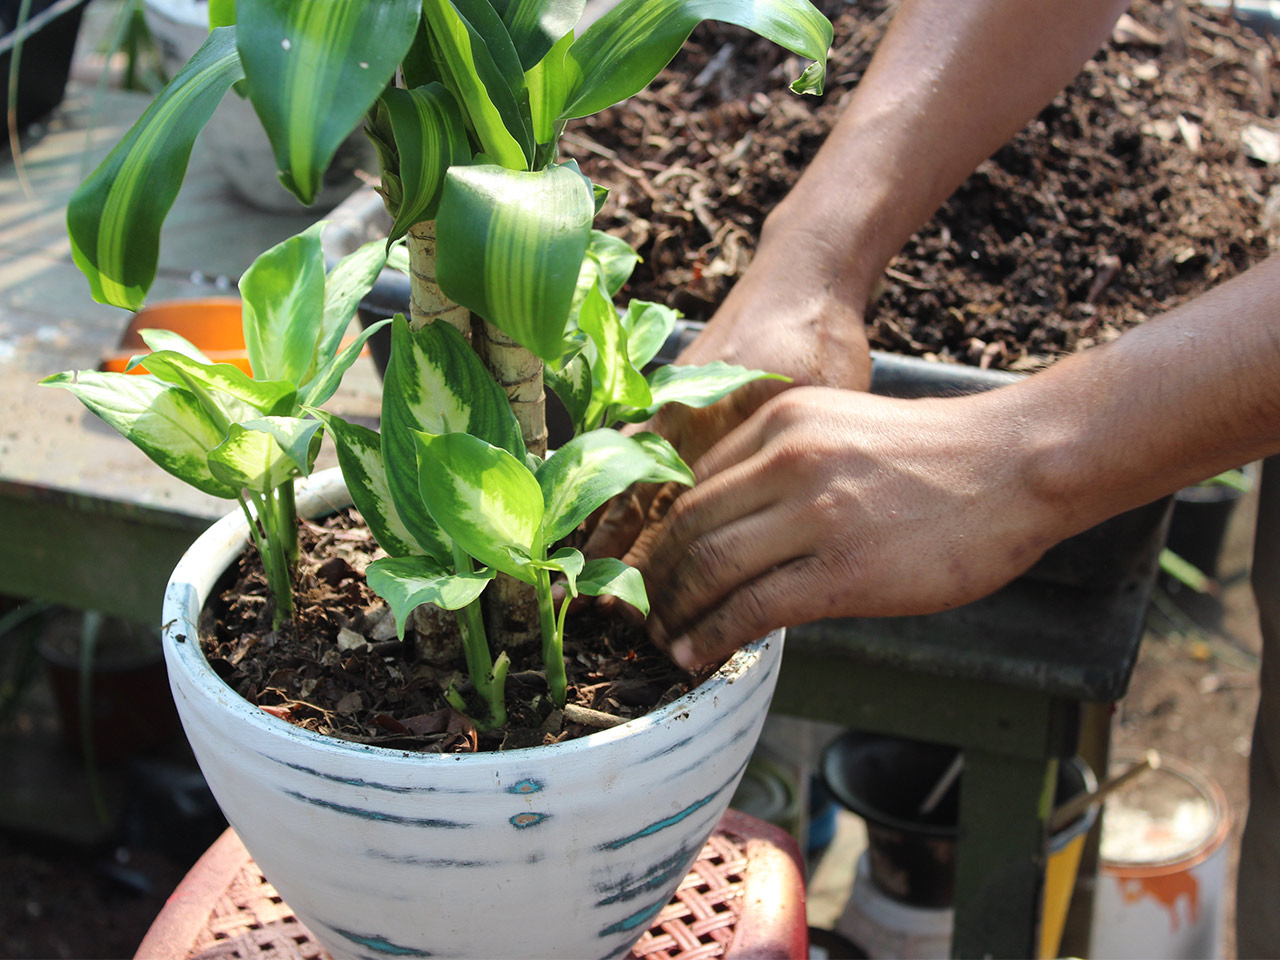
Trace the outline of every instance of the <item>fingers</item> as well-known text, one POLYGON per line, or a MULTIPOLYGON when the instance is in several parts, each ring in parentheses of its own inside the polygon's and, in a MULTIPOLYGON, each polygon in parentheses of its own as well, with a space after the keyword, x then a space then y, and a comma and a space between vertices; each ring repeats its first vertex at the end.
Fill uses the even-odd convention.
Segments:
POLYGON ((771 570, 736 589, 669 643, 669 654, 676 663, 688 670, 720 662, 740 647, 780 627, 799 624, 823 616, 821 594, 815 593, 827 578, 822 563, 815 557, 802 557, 771 570))

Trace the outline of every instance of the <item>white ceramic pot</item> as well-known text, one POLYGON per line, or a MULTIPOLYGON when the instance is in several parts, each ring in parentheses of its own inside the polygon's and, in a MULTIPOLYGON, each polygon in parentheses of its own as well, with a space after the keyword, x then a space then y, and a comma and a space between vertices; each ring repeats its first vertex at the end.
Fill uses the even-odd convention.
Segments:
MULTIPOLYGON (((749 645, 695 691, 644 717, 566 744, 496 753, 429 755, 359 745, 303 731, 248 704, 211 672, 199 647, 195 625, 209 589, 246 546, 244 518, 234 513, 215 524, 195 542, 176 568, 164 597, 165 649, 173 693, 191 746, 221 808, 265 875, 336 960, 373 957, 590 958, 623 956, 671 896, 729 803, 757 739, 775 686, 782 650, 781 631, 749 645)), ((299 512, 306 516, 329 512, 349 502, 338 471, 326 471, 298 489, 299 512)))

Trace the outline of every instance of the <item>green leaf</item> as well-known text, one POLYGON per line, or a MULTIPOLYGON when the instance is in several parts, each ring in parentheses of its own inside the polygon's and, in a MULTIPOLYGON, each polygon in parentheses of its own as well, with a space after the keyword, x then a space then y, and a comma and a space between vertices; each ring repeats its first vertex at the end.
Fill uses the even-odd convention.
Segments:
POLYGON ((630 277, 641 258, 637 252, 625 241, 620 238, 599 230, 592 230, 588 252, 598 263, 607 296, 611 298, 617 295, 630 277))
POLYGON ((660 439, 649 433, 650 440, 642 442, 613 430, 604 429, 592 431, 574 438, 550 456, 537 472, 536 479, 542 491, 545 513, 543 534, 546 543, 553 544, 568 535, 596 509, 612 497, 638 482, 677 482, 693 484, 692 474, 668 444, 666 449, 652 441, 660 439))
POLYGON ((593 208, 589 183, 572 162, 534 173, 509 171, 497 166, 456 167, 449 170, 437 218, 437 278, 446 296, 485 318, 543 360, 554 363, 560 359, 564 332, 589 237, 593 208))
POLYGON ((320 420, 294 417, 267 417, 242 422, 240 426, 247 430, 262 432, 272 438, 294 465, 300 475, 306 476, 310 474, 321 445, 320 429, 323 425, 320 420))
POLYGON ((245 488, 261 494, 266 494, 292 479, 298 473, 295 464, 269 434, 240 424, 232 424, 224 442, 210 451, 208 457, 209 469, 218 480, 233 487, 238 491, 245 488))
POLYGON ((688 486, 695 485, 695 476, 692 470, 668 440, 652 432, 640 432, 630 436, 633 441, 643 447, 653 461, 654 466, 649 478, 649 482, 676 482, 688 486))
POLYGON ((363 245, 337 262, 324 278, 324 301, 323 316, 316 349, 316 367, 322 367, 329 363, 337 353, 343 336, 356 313, 360 303, 373 287, 387 261, 387 244, 378 239, 363 245))
POLYGON ((415 222, 434 219, 447 168, 471 159, 471 151, 462 114, 452 94, 439 82, 410 90, 390 87, 381 97, 392 130, 398 164, 397 171, 401 193, 388 243, 404 236, 415 222))
POLYGON ((207 461, 208 453, 223 441, 225 434, 204 410, 191 392, 152 376, 90 371, 58 374, 44 379, 40 383, 70 390, 91 411, 129 440, 162 469, 207 494, 234 500, 239 490, 212 476, 207 461))
POLYGON ((366 575, 370 588, 388 602, 395 619, 399 638, 403 641, 405 624, 413 610, 425 603, 431 603, 447 610, 461 609, 477 599, 496 573, 488 568, 475 572, 453 573, 437 561, 424 557, 380 558, 367 566, 366 575))
POLYGON ((581 433, 591 396, 591 372, 586 356, 579 354, 562 365, 558 370, 546 365, 544 369, 544 382, 557 396, 565 408, 574 426, 575 433, 581 433))
POLYGON ((830 22, 807 0, 623 0, 590 26, 572 45, 567 56, 576 80, 562 118, 584 117, 630 97, 649 84, 678 51, 700 21, 710 19, 744 27, 793 52, 814 61, 791 86, 798 93, 821 94, 825 77, 825 59, 833 37, 830 22))
POLYGON ((626 313, 622 316, 622 323, 627 332, 628 355, 633 365, 641 369, 655 357, 674 330, 680 312, 663 305, 644 301, 634 300, 629 303, 626 313))
POLYGON ((1211 593, 1215 587, 1214 580, 1188 560, 1166 547, 1161 550, 1158 560, 1160 570, 1193 591, 1199 593, 1211 593))
POLYGON ((527 69, 525 76, 530 102, 532 130, 537 144, 550 144, 558 138, 557 121, 568 95, 568 80, 565 61, 567 52, 574 39, 571 30, 553 45, 543 58, 527 69))
POLYGON ((648 419, 667 403, 678 402, 690 407, 699 408, 709 406, 739 387, 762 378, 790 382, 785 376, 728 364, 720 360, 698 366, 667 365, 658 368, 648 378, 653 400, 648 406, 618 412, 618 419, 627 422, 641 422, 648 419))
POLYGON ((576 596, 578 592, 576 585, 577 578, 584 568, 585 558, 581 552, 573 548, 563 548, 558 550, 544 561, 536 565, 540 568, 563 574, 570 596, 576 596))
POLYGON ((542 556, 543 497, 540 486, 523 462, 502 449, 465 433, 451 433, 437 436, 415 430, 418 459, 421 497, 431 515, 463 551, 480 562, 528 583, 535 583, 536 573, 533 563, 542 556))
POLYGON ((613 558, 600 558, 588 562, 579 576, 576 585, 579 593, 590 596, 609 595, 617 597, 639 610, 642 616, 648 616, 650 606, 643 578, 639 570, 613 558))
POLYGON ((652 403, 650 386, 629 358, 626 331, 614 307, 596 284, 583 303, 578 315, 578 325, 589 339, 591 347, 586 353, 592 374, 592 392, 585 418, 587 425, 594 425, 613 407, 643 407, 652 403))
POLYGON ((350 135, 371 105, 387 86, 414 38, 419 18, 419 0, 255 0, 238 8, 237 39, 249 96, 273 145, 281 182, 304 203, 310 204, 322 186, 323 173, 340 144, 350 135))
POLYGON ((392 557, 404 557, 424 553, 443 565, 452 561, 451 545, 423 510, 422 516, 430 524, 428 529, 411 531, 401 517, 392 499, 383 460, 381 438, 376 431, 321 411, 312 411, 325 425, 329 436, 333 439, 342 473, 354 505, 364 518, 380 546, 392 557))
MULTIPOLYGON (((440 435, 457 431, 473 434, 524 458, 524 443, 504 392, 494 381, 463 336, 446 323, 427 324, 419 331, 411 332, 402 314, 393 319, 391 353, 384 379, 381 425, 382 454, 391 498, 405 525, 414 533, 436 529, 437 525, 427 512, 419 490, 417 449, 413 436, 415 430, 440 435)), ((421 544, 431 555, 439 555, 430 543, 421 544)))
POLYGON ((220 27, 231 26, 235 24, 236 11, 235 0, 209 0, 209 28, 214 29, 220 27))
POLYGON ((139 335, 147 346, 154 352, 171 351, 185 356, 201 364, 209 365, 213 363, 200 349, 184 337, 172 331, 146 328, 139 331, 139 335))
POLYGON ((528 70, 543 60, 545 55, 564 37, 571 36, 586 6, 586 0, 558 0, 552 3, 545 0, 501 0, 492 4, 498 11, 507 27, 524 69, 528 70))
POLYGON ((451 91, 466 114, 484 152, 504 167, 515 170, 525 169, 533 158, 533 137, 520 102, 525 99, 523 74, 517 70, 514 76, 502 72, 486 39, 493 40, 500 54, 502 47, 497 38, 481 36, 478 25, 470 23, 451 0, 422 0, 423 14, 433 43, 431 47, 442 82, 451 91), (512 83, 518 77, 519 93, 513 90, 512 83))
POLYGON ((233 364, 205 364, 173 351, 159 351, 131 360, 127 371, 140 363, 152 374, 165 381, 186 387, 199 401, 215 423, 227 424, 261 416, 289 415, 295 411, 296 393, 292 385, 285 381, 254 380, 233 364))
POLYGON ((305 386, 299 394, 300 405, 314 406, 325 403, 336 391, 343 375, 358 358, 368 339, 392 321, 387 319, 376 322, 365 328, 305 386))
POLYGON ((305 231, 278 244, 257 257, 240 279, 244 332, 250 362, 255 378, 287 380, 294 384, 303 384, 314 372, 317 332, 316 319, 322 317, 325 307, 325 271, 320 236, 324 223, 317 223, 305 231))
POLYGON ((139 310, 156 274, 161 226, 181 186, 194 141, 229 87, 244 76, 236 50, 234 28, 216 29, 100 165, 73 194, 66 211, 73 258, 88 280, 94 300, 134 310, 139 310))

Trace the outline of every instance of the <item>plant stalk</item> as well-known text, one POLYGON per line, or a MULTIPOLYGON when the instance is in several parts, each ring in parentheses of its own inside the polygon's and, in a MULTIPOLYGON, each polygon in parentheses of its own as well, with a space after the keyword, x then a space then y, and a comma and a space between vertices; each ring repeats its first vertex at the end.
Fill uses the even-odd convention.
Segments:
MULTIPOLYGON (((490 713, 489 722, 494 726, 500 726, 506 722, 504 691, 508 662, 505 652, 499 656, 497 669, 489 649, 481 607, 478 598, 456 612, 465 660, 474 687, 488 705, 490 713)), ((468 573, 474 570, 472 558, 455 543, 453 551, 457 573, 468 573)))
POLYGON ((567 700, 567 681, 563 653, 563 624, 557 622, 552 593, 550 575, 547 569, 538 569, 536 590, 542 633, 542 652, 549 690, 554 704, 562 708, 567 700))
POLYGON ((420 222, 409 228, 407 242, 410 263, 411 311, 410 328, 417 331, 427 324, 440 320, 458 329, 470 342, 472 329, 470 312, 447 298, 440 289, 436 277, 436 241, 435 220, 420 222))

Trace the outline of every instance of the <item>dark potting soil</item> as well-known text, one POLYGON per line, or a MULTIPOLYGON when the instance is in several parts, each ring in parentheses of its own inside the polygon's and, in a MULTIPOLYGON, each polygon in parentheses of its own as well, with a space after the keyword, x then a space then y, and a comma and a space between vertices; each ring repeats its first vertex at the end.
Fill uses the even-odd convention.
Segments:
MULTIPOLYGON (((972 175, 893 261, 868 316, 872 346, 894 352, 990 367, 1028 370, 1117 334, 1242 271, 1280 245, 1280 138, 1273 123, 1277 44, 1198 4, 1137 0, 1106 45, 1052 104, 972 175)), ((895 5, 884 0, 818 0, 836 27, 827 91, 821 98, 795 96, 786 87, 803 66, 797 58, 734 27, 705 24, 652 86, 629 102, 569 127, 565 148, 592 178, 613 190, 599 225, 628 239, 645 257, 624 294, 671 304, 695 319, 708 319, 750 261, 763 219, 793 184, 823 141, 870 60, 895 5)))
MULTIPOLYGON (((358 512, 348 510, 318 523, 302 521, 293 618, 274 630, 266 583, 256 552, 247 552, 205 606, 200 639, 213 669, 248 702, 306 729, 356 742, 423 752, 465 752, 513 748, 565 741, 595 732, 603 724, 577 720, 576 707, 600 712, 620 722, 643 715, 687 692, 700 678, 684 673, 648 641, 643 629, 620 620, 605 620, 586 610, 568 614, 564 649, 570 704, 561 711, 548 698, 538 643, 507 651, 513 660, 507 682, 508 725, 493 732, 478 731, 469 718, 451 707, 443 696, 452 683, 466 698, 471 692, 451 613, 443 618, 453 638, 425 637, 409 624, 403 642, 397 638, 389 606, 366 585, 364 568, 381 554, 358 512)), ((486 715, 477 702, 474 716, 486 715)))

